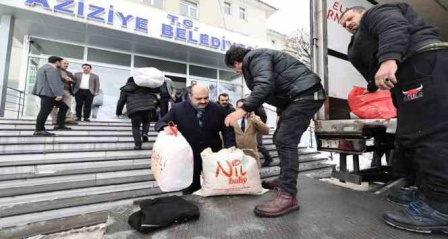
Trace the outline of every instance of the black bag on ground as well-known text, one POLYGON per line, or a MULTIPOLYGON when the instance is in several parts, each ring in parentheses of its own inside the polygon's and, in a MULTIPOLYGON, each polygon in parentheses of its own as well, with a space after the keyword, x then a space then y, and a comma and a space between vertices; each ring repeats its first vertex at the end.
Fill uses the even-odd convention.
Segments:
POLYGON ((197 219, 199 218, 200 214, 199 210, 197 206, 177 196, 170 196, 168 197, 163 197, 152 199, 144 200, 140 202, 140 206, 141 210, 134 213, 129 217, 128 221, 129 225, 138 231, 144 233, 148 233, 156 230, 160 228, 166 227, 176 223, 181 223, 197 219))

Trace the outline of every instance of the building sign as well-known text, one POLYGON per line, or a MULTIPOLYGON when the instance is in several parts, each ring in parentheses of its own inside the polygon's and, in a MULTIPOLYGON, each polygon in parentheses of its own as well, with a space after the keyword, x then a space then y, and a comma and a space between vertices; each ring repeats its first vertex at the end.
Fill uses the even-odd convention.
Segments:
POLYGON ((25 7, 16 5, 18 1, 8 1, 13 6, 20 7, 43 13, 51 14, 56 16, 118 30, 141 34, 151 37, 180 43, 186 45, 188 45, 220 52, 224 52, 233 45, 237 45, 248 48, 267 47, 267 43, 252 39, 237 33, 232 32, 198 22, 157 9, 145 6, 141 4, 120 0, 108 1, 112 4, 106 6, 98 4, 99 1, 75 0, 23 0, 25 7))

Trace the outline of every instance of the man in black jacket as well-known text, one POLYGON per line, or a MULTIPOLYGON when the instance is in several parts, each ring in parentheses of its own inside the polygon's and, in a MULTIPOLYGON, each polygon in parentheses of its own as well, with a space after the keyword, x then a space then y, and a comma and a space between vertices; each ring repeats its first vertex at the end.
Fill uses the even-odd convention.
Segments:
POLYGON ((200 179, 200 175, 202 171, 202 159, 200 153, 205 149, 210 147, 214 153, 222 149, 222 141, 220 135, 220 131, 222 134, 225 148, 236 147, 234 129, 224 125, 224 120, 227 114, 226 110, 218 104, 209 101, 209 91, 206 86, 197 84, 193 86, 189 95, 189 100, 175 104, 171 109, 155 126, 156 131, 164 130, 168 134, 172 134, 166 125, 171 121, 177 124, 178 129, 186 139, 192 148, 194 159, 194 169, 193 182, 187 189, 183 190, 183 194, 190 194, 201 188, 200 179))
POLYGON ((226 93, 221 93, 218 97, 218 101, 216 102, 226 109, 226 112, 229 114, 235 111, 235 109, 231 103, 230 104, 230 99, 228 94, 226 93))
POLYGON ((252 91, 250 95, 245 101, 242 107, 227 116, 226 125, 241 118, 249 112, 252 112, 266 102, 277 107, 281 112, 277 127, 274 136, 274 140, 280 160, 281 173, 279 178, 280 184, 276 191, 276 197, 262 205, 256 206, 254 211, 257 216, 266 217, 277 217, 300 208, 296 199, 297 190, 297 180, 299 163, 298 156, 298 144, 303 133, 307 128, 313 115, 321 108, 326 97, 319 77, 307 68, 302 62, 287 54, 276 50, 262 49, 251 50, 233 46, 227 52, 225 58, 226 65, 233 68, 238 73, 243 73, 248 88, 252 91))
POLYGON ((136 84, 133 77, 129 77, 126 84, 119 89, 121 90, 120 97, 117 104, 116 113, 117 117, 121 115, 125 104, 129 118, 131 118, 132 126, 132 132, 134 140, 135 145, 134 150, 142 150, 142 142, 148 142, 148 134, 150 123, 152 117, 151 114, 156 108, 159 103, 157 98, 155 94, 160 93, 160 88, 155 88, 141 87, 136 84))
POLYGON ((442 231, 448 233, 448 99, 447 95, 448 87, 448 44, 441 43, 436 29, 428 24, 407 4, 401 3, 378 5, 367 10, 361 7, 355 7, 347 10, 341 17, 340 24, 354 35, 348 49, 348 59, 369 82, 369 91, 382 90, 391 90, 398 117, 396 139, 402 149, 409 153, 417 165, 421 181, 418 194, 405 210, 389 212, 384 215, 384 220, 389 224, 398 228, 420 232, 442 231))

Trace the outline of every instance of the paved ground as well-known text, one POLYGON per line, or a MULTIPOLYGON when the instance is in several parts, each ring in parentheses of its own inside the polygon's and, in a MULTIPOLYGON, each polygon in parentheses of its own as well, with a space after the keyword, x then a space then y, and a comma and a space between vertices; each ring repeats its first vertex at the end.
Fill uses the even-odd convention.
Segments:
POLYGON ((389 203, 382 198, 374 195, 369 192, 359 192, 304 177, 299 177, 300 182, 299 189, 299 200, 302 210, 279 218, 256 218, 252 211, 255 205, 270 198, 273 193, 268 193, 261 196, 228 196, 208 198, 202 198, 198 196, 186 196, 185 199, 189 199, 197 204, 201 212, 201 216, 199 220, 166 228, 147 235, 136 232, 127 224, 127 219, 130 214, 139 208, 133 207, 121 207, 111 211, 104 239, 116 239, 127 238, 131 239, 150 238, 177 238, 252 238, 256 239, 269 238, 336 239, 385 239, 448 238, 448 234, 436 234, 424 235, 400 230, 387 226, 382 219, 382 213, 387 210, 391 210, 400 208, 389 203))

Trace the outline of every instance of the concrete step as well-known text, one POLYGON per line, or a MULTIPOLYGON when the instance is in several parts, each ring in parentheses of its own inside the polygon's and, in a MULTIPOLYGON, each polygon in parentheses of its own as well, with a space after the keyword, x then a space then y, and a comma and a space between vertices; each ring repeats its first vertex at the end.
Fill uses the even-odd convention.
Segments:
MULTIPOLYGON (((44 153, 55 152, 70 152, 107 150, 114 150, 118 148, 125 148, 132 149, 135 145, 133 141, 122 142, 112 141, 98 141, 94 142, 84 142, 78 143, 72 142, 66 143, 68 142, 40 143, 33 143, 11 144, 0 144, 0 154, 10 154, 8 155, 21 154, 36 153, 40 152, 44 153)), ((151 149, 154 143, 150 142, 147 142, 142 145, 142 149, 151 149)))
MULTIPOLYGON (((98 186, 84 188, 56 191, 36 193, 32 194, 13 196, 0 198, 0 218, 24 214, 44 211, 70 207, 87 205, 96 203, 111 202, 113 201, 162 194, 155 181, 146 181, 142 182, 137 182, 114 185, 98 186)), ((262 178, 271 177, 278 175, 280 170, 279 167, 269 167, 261 170, 260 175, 261 173, 262 178)))
POLYGON ((139 169, 124 171, 124 168, 122 171, 80 174, 76 175, 61 176, 57 176, 38 178, 30 178, 18 180, 14 180, 2 181, 0 184, 0 197, 7 197, 21 195, 56 191, 99 186, 108 185, 112 185, 128 183, 133 183, 145 181, 155 181, 151 169, 139 169))
MULTIPOLYGON (((37 144, 37 143, 41 144, 64 143, 74 143, 78 144, 82 143, 103 142, 109 142, 113 141, 118 142, 133 142, 133 137, 129 134, 125 135, 109 135, 87 136, 83 136, 81 135, 77 136, 73 135, 52 137, 46 137, 24 136, 16 136, 0 137, 0 145, 25 144, 37 144)), ((149 136, 149 141, 155 142, 156 136, 149 136)))
POLYGON ((151 149, 138 150, 134 150, 128 147, 129 148, 116 148, 113 150, 105 150, 83 151, 76 150, 74 151, 46 152, 33 152, 27 153, 24 151, 17 152, 17 154, 0 154, 0 167, 28 165, 55 164, 82 162, 91 162, 112 160, 127 159, 150 158, 151 153, 151 149))
MULTIPOLYGON (((129 146, 124 148, 102 149, 98 149, 87 151, 81 151, 77 149, 69 149, 61 151, 54 150, 52 151, 27 151, 23 150, 0 153, 0 167, 15 166, 49 164, 53 164, 77 162, 90 162, 110 160, 142 158, 151 158, 151 151, 149 147, 146 147, 146 142, 143 150, 133 150, 133 146, 129 146)), ((299 158, 307 156, 320 156, 319 152, 307 150, 308 149, 299 149, 299 158)), ((275 148, 271 148, 270 153, 273 157, 277 156, 278 154, 275 148)), ((260 160, 264 160, 263 155, 260 160)))
MULTIPOLYGON (((98 161, 89 160, 91 161, 80 162, 56 163, 45 164, 41 162, 40 164, 20 165, 15 165, 0 167, 0 181, 3 180, 26 179, 65 175, 85 174, 92 173, 108 172, 137 169, 149 169, 151 163, 150 161, 151 155, 149 154, 135 155, 131 157, 110 159, 104 158, 94 158, 98 161)), ((327 160, 327 158, 319 154, 309 154, 307 155, 303 155, 299 158, 299 162, 302 163, 319 160, 327 160)), ((277 156, 273 154, 273 161, 270 166, 275 166, 279 165, 279 160, 277 156)))
POLYGON ((17 196, 0 198, 0 217, 4 217, 29 213, 38 212, 63 208, 86 205, 97 203, 108 202, 119 200, 162 194, 155 181, 149 181, 147 182, 130 183, 126 184, 102 186, 68 190, 53 192, 48 192, 17 196))
POLYGON ((28 224, 33 223, 45 223, 45 221, 53 220, 61 218, 74 216, 82 214, 86 214, 95 212, 104 211, 122 206, 128 206, 132 205, 135 200, 142 200, 146 199, 153 198, 163 195, 163 196, 176 195, 180 196, 181 194, 179 191, 174 193, 169 193, 158 195, 146 197, 140 197, 129 199, 118 200, 111 202, 99 203, 82 206, 70 207, 59 209, 52 210, 48 210, 43 212, 39 212, 13 216, 0 218, 0 238, 6 238, 2 236, 18 227, 27 227, 28 224))
MULTIPOLYGON (((89 162, 64 163, 54 164, 27 165, 23 166, 18 166, 0 167, 0 180, 27 179, 58 176, 65 175, 76 175, 94 173, 109 172, 138 169, 149 169, 151 164, 150 157, 147 156, 136 159, 126 159, 89 162)), ((0 188, 2 187, 1 182, 0 184, 0 188)))
MULTIPOLYGON (((129 121, 96 121, 86 122, 82 121, 77 123, 80 125, 101 126, 131 126, 131 122, 129 121)), ((0 125, 34 125, 36 124, 36 120, 20 120, 0 119, 0 125)), ((45 126, 52 126, 51 121, 52 120, 47 120, 45 126)), ((152 123, 149 125, 154 126, 155 124, 156 123, 152 123)))
MULTIPOLYGON (((126 160, 89 163, 82 163, 51 165, 39 165, 35 167, 28 166, 4 168, 0 168, 0 179, 5 181, 0 182, 0 197, 20 195, 39 192, 44 192, 105 185, 154 180, 150 166, 149 158, 140 160, 126 160), (18 170, 15 172, 10 172, 13 170, 18 170), (18 172, 21 168, 22 172, 18 172)), ((313 157, 315 158, 301 158, 299 166, 299 172, 306 171, 330 166, 322 164, 328 160, 324 158, 313 157)), ((260 174, 262 178, 280 174, 279 163, 279 159, 275 158, 270 167, 260 168, 260 174)))
MULTIPOLYGON (((122 125, 101 125, 103 124, 93 125, 89 124, 89 125, 80 124, 78 125, 70 125, 69 127, 73 130, 112 130, 116 131, 117 130, 130 130, 132 126, 122 125)), ((35 130, 35 125, 29 124, 0 124, 0 130, 35 130)), ((45 127, 48 131, 52 131, 54 127, 54 125, 46 125, 45 127)))
MULTIPOLYGON (((89 142, 112 141, 133 141, 132 133, 130 131, 126 132, 121 131, 120 134, 110 134, 106 131, 104 131, 103 134, 97 135, 90 135, 64 134, 60 135, 58 131, 58 135, 54 137, 43 137, 33 136, 32 133, 25 135, 5 135, 0 138, 0 144, 16 144, 39 143, 54 143, 69 142, 80 143, 89 142)), ((155 142, 157 136, 157 132, 148 132, 148 138, 149 142, 155 142)), ((268 139, 263 141, 264 145, 273 145, 273 142, 268 139)), ((66 130, 62 132, 67 132, 66 130)))

